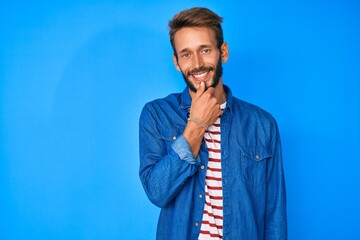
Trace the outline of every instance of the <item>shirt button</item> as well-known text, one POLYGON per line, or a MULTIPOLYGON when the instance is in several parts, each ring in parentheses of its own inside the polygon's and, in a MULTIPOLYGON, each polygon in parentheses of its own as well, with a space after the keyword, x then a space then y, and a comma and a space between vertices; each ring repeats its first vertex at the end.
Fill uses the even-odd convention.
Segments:
POLYGON ((205 168, 204 165, 200 165, 202 166, 199 168, 204 169, 205 168))
POLYGON ((173 136, 172 139, 175 140, 176 140, 176 136, 173 136))
POLYGON ((261 157, 258 155, 256 155, 255 158, 258 159, 261 157))
POLYGON ((200 225, 199 224, 198 222, 195 222, 195 225, 196 227, 200 225))
POLYGON ((202 198, 204 196, 201 194, 199 194, 199 198, 202 198))

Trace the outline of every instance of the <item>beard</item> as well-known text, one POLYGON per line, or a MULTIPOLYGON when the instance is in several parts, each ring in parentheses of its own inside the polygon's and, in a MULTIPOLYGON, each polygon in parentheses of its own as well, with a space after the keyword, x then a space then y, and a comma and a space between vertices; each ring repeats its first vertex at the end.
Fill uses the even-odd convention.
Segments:
POLYGON ((188 88, 192 91, 196 93, 197 91, 196 87, 194 85, 189 78, 190 75, 204 71, 215 71, 214 75, 212 79, 212 82, 210 86, 205 86, 207 90, 208 87, 213 87, 215 88, 218 84, 222 75, 223 70, 222 67, 221 57, 219 57, 219 60, 217 64, 215 69, 212 67, 202 67, 195 69, 191 70, 186 76, 182 70, 182 75, 186 83, 188 88))

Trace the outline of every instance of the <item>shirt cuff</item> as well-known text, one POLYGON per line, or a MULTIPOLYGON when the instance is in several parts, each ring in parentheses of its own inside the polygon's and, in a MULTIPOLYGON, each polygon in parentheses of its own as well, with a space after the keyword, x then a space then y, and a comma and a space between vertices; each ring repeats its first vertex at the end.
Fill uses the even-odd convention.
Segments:
POLYGON ((181 160, 183 160, 191 164, 201 165, 200 164, 200 160, 199 155, 195 161, 195 159, 192 152, 190 148, 190 146, 186 139, 185 139, 183 135, 180 135, 174 142, 172 145, 172 149, 177 153, 181 160))

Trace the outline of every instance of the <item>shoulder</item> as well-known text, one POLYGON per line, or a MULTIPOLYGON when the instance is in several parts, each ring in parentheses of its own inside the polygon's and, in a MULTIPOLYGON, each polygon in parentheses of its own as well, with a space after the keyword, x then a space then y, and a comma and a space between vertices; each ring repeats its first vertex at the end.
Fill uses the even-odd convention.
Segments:
POLYGON ((240 99, 236 97, 233 97, 233 110, 236 116, 242 119, 243 120, 247 120, 253 122, 260 122, 264 124, 275 125, 276 125, 276 121, 272 114, 260 107, 256 105, 240 99))
POLYGON ((234 97, 233 100, 233 107, 237 110, 241 112, 243 114, 255 115, 259 115, 265 118, 269 118, 273 119, 273 116, 267 111, 260 107, 256 105, 243 100, 236 97, 234 97))
POLYGON ((232 114, 233 112, 233 117, 242 119, 240 120, 242 121, 246 120, 261 121, 266 121, 274 123, 276 123, 274 118, 270 113, 258 106, 238 98, 233 95, 231 90, 228 86, 224 85, 224 89, 227 93, 227 100, 231 109, 232 114))
POLYGON ((241 140, 241 142, 247 142, 247 145, 266 146, 279 136, 279 132, 277 123, 275 119, 272 114, 258 106, 248 102, 241 100, 235 97, 233 100, 233 111, 232 109, 233 124, 243 130, 242 131, 247 137, 241 140), (254 140, 256 142, 251 142, 254 140))
POLYGON ((179 105, 181 93, 172 93, 167 96, 163 98, 159 98, 148 102, 144 105, 143 110, 157 109, 161 108, 165 106, 172 106, 179 105))
POLYGON ((140 117, 140 121, 144 120, 146 121, 150 119, 158 119, 167 114, 167 112, 172 112, 174 109, 179 108, 179 104, 181 95, 181 93, 173 93, 163 98, 159 98, 146 103, 143 107, 141 113, 140 117))

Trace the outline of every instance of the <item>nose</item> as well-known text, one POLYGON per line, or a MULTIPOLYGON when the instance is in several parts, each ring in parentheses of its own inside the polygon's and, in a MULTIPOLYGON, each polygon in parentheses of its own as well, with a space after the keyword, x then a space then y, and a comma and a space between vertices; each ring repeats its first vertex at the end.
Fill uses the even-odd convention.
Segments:
POLYGON ((201 55, 199 54, 195 54, 193 58, 193 64, 194 68, 198 68, 203 66, 203 60, 201 55))

